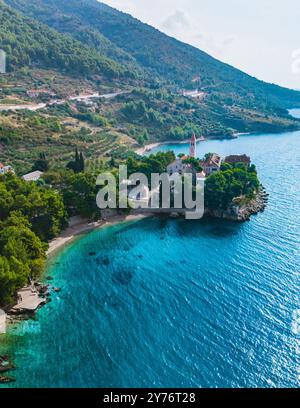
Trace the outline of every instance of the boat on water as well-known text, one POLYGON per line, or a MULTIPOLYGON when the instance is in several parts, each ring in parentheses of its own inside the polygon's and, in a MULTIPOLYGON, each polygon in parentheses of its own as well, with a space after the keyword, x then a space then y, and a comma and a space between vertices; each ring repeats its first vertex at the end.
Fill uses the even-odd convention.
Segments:
POLYGON ((202 136, 196 140, 199 141, 201 142, 207 140, 203 137, 205 136, 202 136))

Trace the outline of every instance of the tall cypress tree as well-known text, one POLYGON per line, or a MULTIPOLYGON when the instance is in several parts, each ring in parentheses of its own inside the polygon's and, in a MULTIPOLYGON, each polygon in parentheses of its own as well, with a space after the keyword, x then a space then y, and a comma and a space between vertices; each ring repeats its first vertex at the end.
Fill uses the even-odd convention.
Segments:
POLYGON ((79 163, 80 160, 79 155, 78 149, 76 146, 75 155, 75 162, 78 163, 79 163))
POLYGON ((79 167, 81 172, 84 172, 85 168, 84 156, 83 155, 81 151, 79 158, 79 167))
POLYGON ((74 171, 75 173, 79 173, 83 171, 84 167, 84 161, 83 157, 81 153, 79 154, 78 148, 76 146, 75 153, 75 159, 67 164, 67 168, 68 168, 74 171))

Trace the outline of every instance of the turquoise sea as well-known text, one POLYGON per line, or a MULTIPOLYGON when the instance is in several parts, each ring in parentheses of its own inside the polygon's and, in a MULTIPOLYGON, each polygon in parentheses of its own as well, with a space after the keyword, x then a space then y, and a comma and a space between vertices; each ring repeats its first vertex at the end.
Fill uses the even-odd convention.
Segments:
MULTIPOLYGON (((296 353, 300 346, 300 336, 293 332, 293 313, 300 308, 299 297, 300 187, 300 132, 268 135, 247 135, 231 141, 208 141, 198 143, 198 156, 214 151, 224 155, 231 153, 248 153, 257 166, 260 178, 270 195, 267 211, 242 224, 208 219, 192 221, 151 218, 136 222, 124 223, 96 231, 76 241, 50 260, 47 272, 55 279, 50 283, 63 289, 53 296, 52 302, 39 311, 35 320, 27 321, 11 328, 8 334, 0 338, 0 351, 11 354, 17 366, 13 387, 253 387, 299 387, 300 355, 296 353)), ((188 145, 160 146, 163 150, 187 151, 188 145)))

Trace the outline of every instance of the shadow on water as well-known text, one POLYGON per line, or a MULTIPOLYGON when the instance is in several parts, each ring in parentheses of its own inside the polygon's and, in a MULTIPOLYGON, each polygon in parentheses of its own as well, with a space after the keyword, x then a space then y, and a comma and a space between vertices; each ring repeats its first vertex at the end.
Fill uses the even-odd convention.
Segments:
POLYGON ((233 236, 238 235, 240 231, 244 228, 244 225, 240 223, 223 220, 214 219, 207 217, 197 221, 193 220, 174 220, 170 221, 176 223, 176 234, 187 237, 203 236, 214 237, 229 237, 233 236))
POLYGON ((133 271, 129 270, 118 270, 112 274, 112 281, 115 283, 123 285, 128 285, 131 281, 133 277, 134 274, 133 271))

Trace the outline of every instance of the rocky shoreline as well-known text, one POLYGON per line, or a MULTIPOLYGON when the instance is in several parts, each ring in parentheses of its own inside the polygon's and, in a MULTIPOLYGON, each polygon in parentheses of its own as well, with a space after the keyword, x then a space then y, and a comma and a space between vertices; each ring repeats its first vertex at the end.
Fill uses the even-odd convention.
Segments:
POLYGON ((12 382, 16 381, 15 380, 15 378, 7 375, 6 374, 8 371, 15 370, 16 367, 15 366, 11 361, 8 355, 0 355, 0 384, 4 384, 12 382), (5 373, 5 375, 1 375, 4 373, 5 373))
MULTIPOLYGON (((6 318, 8 324, 14 324, 34 317, 38 309, 45 305, 51 301, 51 291, 58 291, 59 288, 52 288, 49 284, 45 284, 38 282, 34 282, 29 286, 18 291, 18 302, 14 306, 6 307, 6 318)), ((16 381, 14 377, 7 375, 7 372, 17 369, 8 355, 0 355, 0 384, 4 384, 16 381)))
POLYGON ((264 211, 267 205, 269 195, 263 186, 260 186, 255 198, 247 202, 242 204, 237 201, 233 202, 231 206, 225 210, 221 209, 214 209, 216 210, 206 209, 205 211, 205 215, 215 218, 223 219, 232 221, 241 222, 249 221, 252 215, 254 215, 264 211))
POLYGON ((38 282, 34 282, 29 286, 22 289, 18 292, 18 302, 14 306, 7 309, 6 312, 10 321, 21 320, 29 318, 33 316, 39 308, 43 306, 51 300, 50 285, 38 282))

